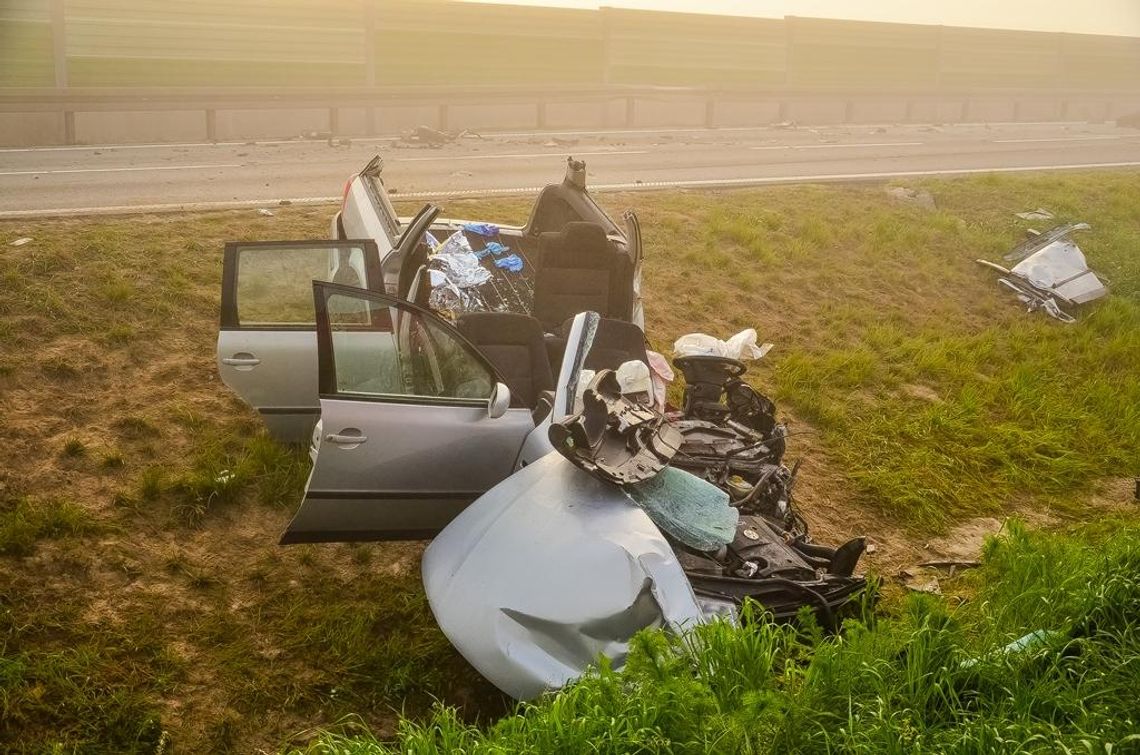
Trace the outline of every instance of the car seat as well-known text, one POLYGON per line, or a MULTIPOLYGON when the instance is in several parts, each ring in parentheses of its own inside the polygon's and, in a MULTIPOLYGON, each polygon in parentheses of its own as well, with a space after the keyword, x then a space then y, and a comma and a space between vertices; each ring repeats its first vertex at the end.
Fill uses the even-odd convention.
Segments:
MULTIPOLYGON (((601 318, 583 367, 590 370, 617 369, 625 362, 638 359, 648 365, 647 345, 644 333, 636 324, 607 318, 601 318)), ((574 320, 571 316, 554 333, 546 335, 546 347, 550 365, 555 370, 559 369, 563 359, 567 341, 574 320)))
POLYGON ((461 315, 456 322, 456 327, 487 359, 501 376, 511 392, 511 406, 534 409, 543 394, 554 390, 554 380, 547 355, 542 327, 535 318, 522 314, 503 312, 480 312, 461 315))
POLYGON ((594 311, 603 317, 627 321, 631 318, 633 277, 633 268, 631 258, 611 243, 600 225, 584 222, 571 222, 560 232, 544 233, 539 237, 538 262, 535 276, 533 314, 547 331, 552 331, 569 317, 584 311, 594 311))

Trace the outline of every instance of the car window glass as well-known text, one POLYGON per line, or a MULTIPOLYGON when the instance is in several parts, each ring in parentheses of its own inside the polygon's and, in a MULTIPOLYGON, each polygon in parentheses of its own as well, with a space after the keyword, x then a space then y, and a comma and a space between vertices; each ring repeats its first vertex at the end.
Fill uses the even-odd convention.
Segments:
POLYGON ((362 288, 368 285, 363 249, 348 247, 316 247, 307 245, 296 249, 283 246, 240 248, 238 252, 236 298, 240 326, 299 325, 313 325, 312 280, 335 282, 362 288))
POLYGON ((327 298, 337 393, 350 395, 487 400, 491 396, 496 380, 488 368, 449 330, 421 312, 371 301, 347 294, 333 293, 327 298))

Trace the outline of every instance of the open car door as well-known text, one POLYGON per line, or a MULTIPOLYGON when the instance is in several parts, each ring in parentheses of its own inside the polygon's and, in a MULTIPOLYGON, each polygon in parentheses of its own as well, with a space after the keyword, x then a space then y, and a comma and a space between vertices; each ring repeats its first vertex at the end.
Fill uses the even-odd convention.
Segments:
POLYGON ((486 359, 450 325, 427 310, 388 295, 340 285, 314 282, 321 422, 314 440, 317 452, 301 506, 282 538, 281 543, 414 539, 433 536, 473 500, 511 474, 525 439, 536 427, 529 409, 509 408, 510 394, 486 359))
POLYGON ((224 252, 221 319, 217 347, 217 362, 220 377, 227 386, 260 413, 272 436, 285 443, 307 442, 320 412, 317 391, 317 345, 312 299, 312 280, 335 281, 364 288, 383 288, 378 248, 373 240, 324 241, 227 242, 224 252))

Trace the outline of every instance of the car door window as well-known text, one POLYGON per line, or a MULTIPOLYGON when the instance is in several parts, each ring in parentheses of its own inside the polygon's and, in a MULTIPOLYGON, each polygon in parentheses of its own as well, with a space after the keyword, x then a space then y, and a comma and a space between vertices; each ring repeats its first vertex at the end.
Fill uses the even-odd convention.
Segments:
POLYGON ((360 292, 328 286, 318 286, 318 317, 327 318, 328 328, 321 333, 329 338, 328 348, 332 358, 322 365, 321 395, 421 403, 452 403, 485 404, 493 393, 497 379, 491 367, 461 336, 428 311, 385 297, 361 297, 360 292))
POLYGON ((223 329, 264 329, 297 328, 311 330, 315 328, 312 292, 312 280, 328 281, 360 288, 381 286, 377 252, 373 241, 275 241, 271 242, 231 242, 226 245, 224 265, 223 296, 223 329))
POLYGON ((217 349, 218 370, 223 382, 259 413, 271 434, 283 442, 307 442, 319 414, 316 324, 312 286, 313 280, 326 280, 363 288, 381 288, 382 280, 378 250, 373 240, 346 241, 321 240, 317 241, 237 242, 226 243, 223 261, 222 307, 217 349))

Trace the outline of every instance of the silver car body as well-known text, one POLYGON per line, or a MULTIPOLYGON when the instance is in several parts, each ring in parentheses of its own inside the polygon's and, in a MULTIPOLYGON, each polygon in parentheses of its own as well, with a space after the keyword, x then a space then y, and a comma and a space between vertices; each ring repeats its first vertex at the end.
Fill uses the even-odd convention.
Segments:
POLYGON ((473 503, 436 537, 424 554, 422 568, 425 590, 439 626, 465 658, 498 688, 518 699, 527 699, 579 677, 601 654, 619 667, 624 663, 631 637, 641 629, 666 627, 679 631, 703 620, 702 610, 670 545, 642 509, 636 507, 620 489, 588 475, 554 452, 517 472, 473 503))
MULTIPOLYGON (((407 299, 419 281, 403 264, 428 229, 440 237, 461 228, 467 221, 438 218, 439 209, 429 204, 413 218, 397 218, 381 175, 382 163, 376 158, 346 183, 343 205, 330 224, 331 240, 237 242, 226 245, 223 267, 222 314, 216 357, 219 374, 225 384, 258 412, 272 435, 282 442, 307 443, 322 409, 317 394, 316 333, 310 307, 312 280, 343 283, 407 299), (246 317, 252 299, 273 284, 285 298, 301 299, 303 313, 286 318, 246 317)), ((612 241, 623 244, 634 260, 633 322, 644 329, 641 297, 641 235, 636 215, 626 212, 624 232, 601 212, 583 189, 579 193, 588 207, 603 222, 612 241)), ((503 233, 521 239, 535 229, 502 225, 503 233)))

